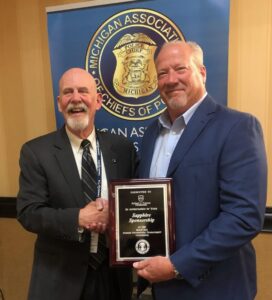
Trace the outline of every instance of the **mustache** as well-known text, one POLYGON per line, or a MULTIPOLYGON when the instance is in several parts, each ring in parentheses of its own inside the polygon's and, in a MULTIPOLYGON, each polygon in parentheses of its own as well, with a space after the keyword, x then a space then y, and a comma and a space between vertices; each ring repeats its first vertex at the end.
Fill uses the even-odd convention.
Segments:
POLYGON ((66 109, 67 114, 68 113, 79 112, 87 112, 88 110, 88 106, 87 108, 86 104, 82 103, 77 104, 69 103, 66 109))
POLYGON ((166 87, 165 91, 168 92, 173 92, 178 91, 185 90, 186 87, 184 85, 176 84, 177 85, 173 85, 166 87))

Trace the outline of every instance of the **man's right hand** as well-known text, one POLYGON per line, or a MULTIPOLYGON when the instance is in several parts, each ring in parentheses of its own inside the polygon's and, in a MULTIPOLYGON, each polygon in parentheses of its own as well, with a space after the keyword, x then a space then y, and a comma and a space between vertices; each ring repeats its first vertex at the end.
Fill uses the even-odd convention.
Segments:
POLYGON ((106 199, 98 198, 97 197, 96 201, 92 201, 87 204, 84 208, 80 209, 79 214, 79 226, 84 228, 90 230, 100 233, 104 232, 107 228, 109 215, 108 208, 108 202, 106 199))

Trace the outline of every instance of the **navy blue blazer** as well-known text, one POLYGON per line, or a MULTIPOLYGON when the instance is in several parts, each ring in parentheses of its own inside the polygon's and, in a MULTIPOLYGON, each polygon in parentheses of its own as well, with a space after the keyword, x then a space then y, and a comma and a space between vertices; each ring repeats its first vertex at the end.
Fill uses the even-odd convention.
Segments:
MULTIPOLYGON (((185 279, 181 280, 172 280, 160 283, 154 284, 155 300, 252 300, 256 294, 256 271, 255 254, 251 241, 262 228, 264 216, 266 199, 267 173, 266 157, 261 126, 256 118, 248 114, 232 110, 215 103, 208 95, 197 109, 187 125, 173 153, 166 176, 173 178, 173 183, 176 225, 176 249, 170 259, 185 279)), ((146 131, 142 143, 139 175, 142 179, 149 177, 150 168, 155 141, 159 133, 159 127, 156 119, 146 131)))

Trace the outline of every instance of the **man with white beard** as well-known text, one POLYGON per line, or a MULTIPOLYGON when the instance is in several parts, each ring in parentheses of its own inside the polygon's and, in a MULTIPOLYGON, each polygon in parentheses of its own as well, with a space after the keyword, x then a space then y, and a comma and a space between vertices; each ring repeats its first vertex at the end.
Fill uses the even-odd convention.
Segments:
POLYGON ((118 269, 113 269, 109 267, 107 243, 108 209, 108 182, 113 179, 133 177, 135 161, 135 150, 132 143, 119 136, 97 131, 94 125, 96 111, 100 109, 102 104, 102 96, 97 92, 94 78, 85 70, 78 68, 72 68, 64 73, 59 82, 58 107, 64 118, 65 124, 61 129, 25 143, 22 148, 20 158, 20 185, 17 204, 18 219, 25 229, 38 235, 35 245, 33 267, 28 300, 57 300, 61 299, 78 300, 94 299, 99 300, 131 300, 132 284, 132 277, 131 270, 126 268, 118 269), (83 177, 91 173, 83 166, 84 156, 83 152, 88 153, 86 161, 91 160, 95 174, 92 178, 94 183, 93 199, 86 191, 86 184, 83 177), (92 258, 99 253, 100 237, 105 241, 102 258, 93 265, 92 258))

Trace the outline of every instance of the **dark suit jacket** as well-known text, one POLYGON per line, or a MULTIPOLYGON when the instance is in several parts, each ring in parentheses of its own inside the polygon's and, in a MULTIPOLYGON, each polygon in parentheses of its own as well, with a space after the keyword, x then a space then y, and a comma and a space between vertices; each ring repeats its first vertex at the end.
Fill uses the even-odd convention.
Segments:
MULTIPOLYGON (((20 158, 20 188, 17 203, 18 219, 25 229, 38 234, 35 245, 34 260, 28 299, 35 300, 58 300, 63 299, 78 300, 80 296, 88 266, 89 248, 89 239, 82 243, 78 242, 78 219, 79 209, 84 206, 82 187, 76 164, 68 137, 64 128, 60 130, 35 139, 23 145, 20 158)), ((106 133, 98 132, 98 136, 102 153, 108 180, 119 178, 127 178, 132 177, 134 173, 135 151, 133 145, 123 138, 106 133)), ((130 300, 131 286, 131 271, 125 268, 118 271, 118 279, 122 284, 122 300, 130 300)))
MULTIPOLYGON (((250 242, 262 228, 266 198, 267 171, 266 160, 262 131, 259 122, 251 115, 235 111, 218 105, 208 95, 198 108, 186 127, 175 149, 170 161, 167 177, 173 178, 173 183, 176 223, 176 250, 171 256, 171 260, 185 279, 181 281, 175 279, 154 285, 156 300, 253 300, 256 293, 256 271, 254 250, 250 242)), ((148 177, 156 138, 159 133, 159 127, 156 120, 147 130, 143 140, 139 170, 140 178, 148 177)))

